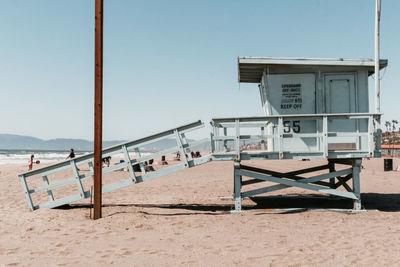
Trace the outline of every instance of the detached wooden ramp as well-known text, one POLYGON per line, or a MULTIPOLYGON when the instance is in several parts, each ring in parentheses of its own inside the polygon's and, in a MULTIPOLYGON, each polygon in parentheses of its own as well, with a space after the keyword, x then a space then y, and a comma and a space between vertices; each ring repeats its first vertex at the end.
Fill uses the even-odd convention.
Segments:
MULTIPOLYGON (((190 144, 186 138, 185 133, 204 127, 204 124, 200 120, 195 122, 172 129, 140 139, 128 142, 115 146, 104 149, 102 153, 103 157, 113 156, 118 154, 123 155, 124 160, 119 163, 103 168, 103 174, 123 169, 128 169, 129 177, 119 181, 103 185, 102 192, 105 193, 146 181, 165 175, 202 164, 206 163, 211 160, 211 155, 196 158, 192 158, 190 151, 195 146, 205 142, 209 142, 208 139, 197 141, 190 144), (158 159, 165 155, 171 154, 180 152, 181 158, 180 163, 155 171, 147 172, 145 166, 146 161, 158 159), (145 155, 141 155, 141 149, 145 146, 164 139, 171 139, 172 137, 177 142, 171 147, 162 151, 145 155), (141 175, 135 174, 134 168, 135 164, 139 166, 141 171, 141 175), (135 158, 129 155, 135 152, 135 158)), ((91 197, 91 190, 85 190, 83 184, 85 179, 92 179, 93 173, 93 153, 92 153, 49 166, 24 173, 19 175, 28 206, 31 211, 42 208, 53 208, 91 197), (47 193, 48 202, 43 202, 43 197, 35 198, 35 194, 43 194, 43 191, 47 193), (57 194, 53 194, 55 190, 60 191, 64 191, 62 195, 68 195, 57 199, 57 194), (54 182, 50 179, 50 175, 65 177, 54 182), (82 171, 85 167, 86 172, 82 171), (38 182, 40 179, 40 186, 38 182)))

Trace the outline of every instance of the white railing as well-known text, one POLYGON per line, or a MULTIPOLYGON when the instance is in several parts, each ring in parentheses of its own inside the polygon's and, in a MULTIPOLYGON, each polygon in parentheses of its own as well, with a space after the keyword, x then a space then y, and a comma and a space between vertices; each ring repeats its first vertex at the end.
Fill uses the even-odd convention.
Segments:
POLYGON ((359 113, 352 114, 315 114, 281 115, 258 117, 224 118, 216 118, 211 121, 212 129, 211 137, 213 158, 223 160, 234 159, 238 160, 275 158, 276 159, 303 158, 349 158, 380 157, 380 145, 381 141, 380 118, 381 114, 359 113), (247 140, 249 145, 244 145, 247 140))

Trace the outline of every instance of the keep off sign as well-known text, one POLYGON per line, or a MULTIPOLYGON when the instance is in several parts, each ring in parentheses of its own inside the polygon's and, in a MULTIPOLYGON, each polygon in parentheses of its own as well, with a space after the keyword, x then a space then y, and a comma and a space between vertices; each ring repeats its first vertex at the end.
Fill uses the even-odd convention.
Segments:
POLYGON ((301 109, 302 105, 302 84, 300 83, 290 84, 285 84, 287 83, 281 85, 282 89, 281 109, 301 109))

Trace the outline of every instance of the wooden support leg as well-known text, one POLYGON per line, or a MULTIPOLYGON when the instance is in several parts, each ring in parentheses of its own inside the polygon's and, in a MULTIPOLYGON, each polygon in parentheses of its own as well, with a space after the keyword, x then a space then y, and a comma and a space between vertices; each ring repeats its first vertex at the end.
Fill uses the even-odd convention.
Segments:
POLYGON ((353 165, 353 191, 354 195, 358 198, 353 201, 353 209, 356 210, 361 210, 361 205, 360 186, 360 179, 361 159, 355 159, 353 165))
POLYGON ((242 202, 241 195, 241 184, 242 176, 238 174, 238 172, 240 169, 240 163, 238 162, 234 162, 234 194, 235 208, 235 212, 240 212, 241 210, 241 200, 242 202))
POLYGON ((28 204, 28 206, 31 211, 35 210, 35 208, 32 201, 29 191, 28 185, 27 184, 26 179, 24 175, 19 175, 20 180, 21 180, 24 191, 28 204))

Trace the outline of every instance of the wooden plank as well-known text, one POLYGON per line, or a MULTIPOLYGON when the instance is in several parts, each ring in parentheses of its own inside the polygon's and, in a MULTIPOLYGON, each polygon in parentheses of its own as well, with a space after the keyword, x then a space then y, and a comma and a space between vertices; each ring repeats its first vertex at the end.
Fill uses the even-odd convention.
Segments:
MULTIPOLYGON (((353 192, 353 191, 341 177, 336 177, 341 184, 342 185, 343 185, 348 192, 353 192)), ((345 177, 345 178, 352 177, 352 174, 350 174, 345 177)))

